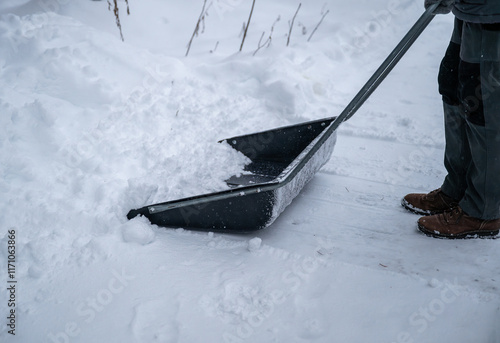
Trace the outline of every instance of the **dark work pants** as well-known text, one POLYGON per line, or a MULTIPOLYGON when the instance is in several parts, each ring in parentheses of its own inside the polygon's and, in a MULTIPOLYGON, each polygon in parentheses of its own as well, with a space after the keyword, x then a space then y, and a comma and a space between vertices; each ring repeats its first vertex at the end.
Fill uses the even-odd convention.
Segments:
POLYGON ((470 216, 487 220, 500 218, 500 31, 498 25, 485 25, 468 23, 456 20, 452 38, 442 62, 439 73, 439 90, 443 97, 446 144, 444 163, 448 173, 441 188, 445 194, 457 200, 464 211, 470 216))

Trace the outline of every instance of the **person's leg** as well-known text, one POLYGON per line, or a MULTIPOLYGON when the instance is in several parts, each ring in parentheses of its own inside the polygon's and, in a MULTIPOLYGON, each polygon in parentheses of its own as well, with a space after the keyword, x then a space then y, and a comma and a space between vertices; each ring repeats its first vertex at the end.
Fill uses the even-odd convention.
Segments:
POLYGON ((453 33, 448 47, 441 63, 438 76, 439 91, 443 99, 444 118, 446 142, 444 164, 448 172, 441 188, 426 194, 416 193, 408 194, 402 199, 401 203, 404 208, 414 213, 422 215, 431 215, 443 212, 457 205, 464 193, 466 185, 465 176, 470 158, 466 136, 466 121, 459 108, 458 87, 459 83, 458 78, 462 29, 463 22, 456 19, 453 33))
POLYGON ((498 234, 500 227, 500 49, 500 30, 485 30, 484 26, 479 24, 464 23, 460 55, 459 74, 459 108, 466 120, 465 132, 470 154, 470 161, 465 175, 466 187, 464 195, 456 209, 428 217, 419 218, 418 226, 421 231, 431 236, 451 238, 464 238, 474 236, 493 236, 498 234))
POLYGON ((444 110, 445 132, 446 143, 445 145, 444 164, 447 174, 441 187, 442 192, 453 199, 459 200, 463 198, 467 186, 466 179, 466 174, 470 163, 471 155, 467 138, 467 124, 465 119, 458 106, 455 106, 443 103, 444 110))
POLYGON ((463 22, 456 18, 454 31, 449 45, 440 67, 438 79, 439 91, 443 99, 445 138, 446 143, 445 148, 444 161, 444 165, 447 171, 447 175, 444 180, 441 189, 443 193, 453 199, 460 200, 464 195, 466 187, 466 181, 465 177, 470 161, 470 152, 467 140, 466 129, 467 125, 465 117, 459 107, 460 102, 459 95, 459 77, 460 53, 462 42, 462 34, 463 22))
POLYGON ((465 23, 463 29, 463 47, 461 51, 461 62, 459 68, 459 96, 460 106, 467 118, 467 135, 472 157, 471 163, 467 172, 467 188, 460 205, 467 214, 473 217, 488 220, 500 218, 500 50, 500 25, 486 25, 465 23))

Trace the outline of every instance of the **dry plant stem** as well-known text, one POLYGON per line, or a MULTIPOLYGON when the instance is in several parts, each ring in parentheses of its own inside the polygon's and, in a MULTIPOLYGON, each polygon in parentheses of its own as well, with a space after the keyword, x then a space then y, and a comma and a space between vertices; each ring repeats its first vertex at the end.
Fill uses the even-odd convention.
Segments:
POLYGON ((287 42, 287 46, 289 46, 292 30, 294 23, 296 17, 301 7, 301 3, 299 3, 299 5, 295 13, 295 14, 292 19, 291 23, 289 25, 289 30, 287 42))
MULTIPOLYGON (((115 16, 116 22, 116 24, 119 30, 120 34, 121 40, 124 41, 124 39, 121 26, 119 15, 119 10, 117 2, 117 0, 113 0, 114 8, 113 7, 113 12, 115 16)), ((109 0, 107 0, 108 4, 108 10, 111 10, 111 4, 109 0)), ((129 13, 128 6, 128 1, 127 4, 127 13, 129 13)))
POLYGON ((309 42, 312 37, 317 30, 320 25, 323 21, 326 16, 329 12, 329 10, 327 10, 323 15, 321 19, 312 32, 307 41, 309 42))
POLYGON ((248 29, 252 16, 255 4, 255 0, 253 0, 253 1, 248 21, 246 25, 242 41, 240 47, 239 51, 242 51, 243 46, 245 41, 248 29))
POLYGON ((215 45, 214 49, 210 50, 210 53, 214 53, 216 51, 219 44, 219 41, 217 41, 215 45))
POLYGON ((268 38, 264 44, 260 44, 262 43, 262 40, 265 34, 265 32, 262 32, 262 34, 259 41, 258 46, 258 47, 253 54, 254 57, 258 51, 263 47, 264 47, 269 40, 270 43, 269 39, 271 38, 268 38))
POLYGON ((187 57, 189 53, 194 37, 197 35, 200 27, 200 24, 205 14, 205 10, 207 2, 207 0, 204 0, 203 7, 197 22, 191 38, 188 44, 187 51, 185 56, 187 57))
POLYGON ((269 36, 265 42, 263 43, 262 44, 262 40, 265 34, 265 30, 262 34, 259 41, 258 46, 258 47, 253 54, 254 57, 256 54, 261 48, 270 46, 272 41, 272 35, 274 31, 274 28, 277 22, 280 21, 280 16, 278 16, 278 17, 273 24, 271 28, 269 36))

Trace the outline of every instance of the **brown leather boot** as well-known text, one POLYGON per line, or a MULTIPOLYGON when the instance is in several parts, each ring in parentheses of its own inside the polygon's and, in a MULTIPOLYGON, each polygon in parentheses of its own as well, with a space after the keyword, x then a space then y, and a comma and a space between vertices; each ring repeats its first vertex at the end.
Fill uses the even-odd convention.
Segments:
POLYGON ((459 206, 451 210, 443 212, 443 213, 420 218, 418 222, 418 229, 429 236, 440 238, 458 239, 490 236, 490 237, 498 235, 500 228, 500 219, 490 220, 484 220, 471 217, 466 214, 459 206))
POLYGON ((441 213, 454 207, 458 206, 458 202, 448 196, 442 192, 440 188, 426 194, 416 193, 412 193, 407 195, 402 199, 401 204, 404 208, 413 213, 421 215, 432 215, 441 213))

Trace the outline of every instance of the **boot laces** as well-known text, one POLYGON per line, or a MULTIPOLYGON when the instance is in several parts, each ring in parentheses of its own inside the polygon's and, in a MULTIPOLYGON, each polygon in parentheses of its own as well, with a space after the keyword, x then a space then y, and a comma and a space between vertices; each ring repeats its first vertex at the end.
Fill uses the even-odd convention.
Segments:
POLYGON ((443 216, 445 220, 447 223, 452 222, 458 223, 461 219, 465 213, 463 211, 459 206, 457 206, 443 213, 443 216))

